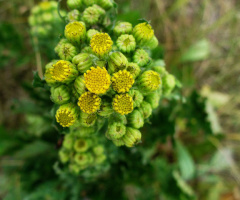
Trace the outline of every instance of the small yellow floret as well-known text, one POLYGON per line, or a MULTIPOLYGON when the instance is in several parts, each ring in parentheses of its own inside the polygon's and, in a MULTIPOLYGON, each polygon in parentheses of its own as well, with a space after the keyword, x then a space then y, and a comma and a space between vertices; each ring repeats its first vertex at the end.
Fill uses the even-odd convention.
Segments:
POLYGON ((161 80, 160 76, 157 72, 150 70, 145 72, 144 72, 142 76, 143 77, 141 81, 143 84, 144 85, 149 89, 153 91, 158 89, 161 82, 161 80))
POLYGON ((141 36, 141 38, 147 39, 151 39, 154 35, 154 31, 151 26, 151 25, 145 22, 143 23, 141 23, 135 26, 134 28, 134 32, 140 36, 141 36))
POLYGON ((128 94, 119 94, 121 95, 116 95, 113 100, 113 107, 115 111, 123 115, 126 114, 131 113, 133 110, 133 102, 132 97, 128 94))
POLYGON ((62 60, 58 61, 55 65, 54 63, 50 69, 49 68, 50 74, 51 74, 53 79, 57 81, 61 82, 67 79, 67 77, 71 74, 71 70, 70 63, 66 61, 62 60))
POLYGON ((95 112, 100 108, 101 98, 97 95, 90 92, 86 92, 82 94, 79 99, 78 104, 78 105, 83 112, 90 114, 95 112))
POLYGON ((68 40, 73 41, 79 43, 81 39, 85 37, 86 31, 86 29, 84 23, 75 21, 76 22, 70 22, 70 23, 66 25, 65 30, 65 36, 68 40))
POLYGON ((134 82, 134 78, 133 77, 128 71, 124 70, 121 70, 116 73, 114 73, 112 79, 112 83, 113 89, 119 93, 124 93, 129 91, 132 86, 134 82))
POLYGON ((106 33, 98 33, 96 34, 92 37, 92 38, 90 42, 90 45, 94 53, 96 53, 98 55, 103 55, 107 53, 112 49, 113 41, 112 41, 110 36, 106 33))
POLYGON ((109 88, 111 83, 110 78, 110 76, 107 71, 103 66, 103 68, 97 67, 96 68, 92 67, 91 66, 91 70, 87 70, 87 71, 84 75, 85 80, 84 81, 87 88, 90 92, 97 94, 104 94, 109 88))
POLYGON ((75 113, 74 113, 69 109, 67 107, 63 108, 60 107, 57 112, 56 115, 56 120, 60 125, 64 127, 68 127, 74 124, 75 120, 76 120, 76 116, 75 113))

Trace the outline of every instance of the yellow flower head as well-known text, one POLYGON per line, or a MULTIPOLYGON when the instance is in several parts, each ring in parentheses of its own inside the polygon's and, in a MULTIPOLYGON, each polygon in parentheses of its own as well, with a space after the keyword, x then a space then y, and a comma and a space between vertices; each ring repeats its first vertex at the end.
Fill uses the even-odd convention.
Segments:
POLYGON ((151 25, 145 22, 143 23, 141 23, 135 26, 133 30, 133 33, 135 37, 138 41, 145 40, 150 40, 154 35, 154 31, 151 26, 151 25))
POLYGON ((60 106, 56 113, 56 120, 60 125, 64 127, 68 127, 72 125, 73 125, 77 118, 77 113, 76 108, 73 104, 69 103, 70 104, 67 104, 60 106))
POLYGON ((112 79, 112 83, 113 89, 119 93, 124 93, 129 91, 132 86, 134 82, 133 76, 127 71, 125 70, 121 70, 116 73, 114 73, 112 79))
POLYGON ((92 38, 90 42, 90 45, 94 53, 96 53, 96 54, 101 56, 107 53, 112 49, 113 41, 112 41, 110 36, 106 33, 98 33, 96 34, 92 37, 92 38))
POLYGON ((84 81, 87 88, 90 92, 97 94, 104 94, 109 88, 111 83, 110 80, 110 76, 107 71, 103 66, 103 68, 97 67, 96 68, 92 67, 91 66, 91 70, 87 70, 87 71, 84 75, 85 81, 84 81))
POLYGON ((86 92, 82 94, 79 99, 78 104, 78 105, 83 112, 90 114, 95 112, 100 108, 101 98, 97 95, 90 92, 86 92))
POLYGON ((78 73, 77 71, 70 62, 62 60, 61 60, 54 64, 53 64, 51 68, 49 69, 50 73, 51 74, 53 79, 60 82, 68 82, 74 79, 78 73))
POLYGON ((73 21, 75 22, 70 22, 70 23, 66 25, 65 30, 65 37, 70 41, 73 43, 80 43, 83 38, 84 38, 86 34, 86 30, 85 25, 83 22, 73 21))
POLYGON ((154 91, 158 89, 160 84, 161 84, 161 80, 160 76, 157 72, 150 70, 148 71, 146 71, 141 75, 139 81, 141 87, 149 91, 154 91))
POLYGON ((123 115, 126 114, 131 113, 133 110, 133 102, 132 97, 128 94, 119 94, 121 95, 116 95, 113 100, 113 107, 115 111, 123 115))

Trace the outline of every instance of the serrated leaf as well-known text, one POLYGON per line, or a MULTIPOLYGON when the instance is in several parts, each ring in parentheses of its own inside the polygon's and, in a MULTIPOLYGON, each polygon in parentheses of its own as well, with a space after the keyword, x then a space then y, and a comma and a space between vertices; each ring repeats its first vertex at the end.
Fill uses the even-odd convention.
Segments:
POLYGON ((37 71, 33 72, 34 75, 33 80, 33 84, 32 82, 33 86, 33 87, 37 88, 38 87, 44 87, 44 82, 39 76, 37 71))
POLYGON ((180 168, 181 176, 184 178, 182 179, 188 180, 194 177, 195 171, 194 161, 193 160, 189 152, 188 151, 179 140, 175 140, 177 156, 178 160, 179 170, 180 168))

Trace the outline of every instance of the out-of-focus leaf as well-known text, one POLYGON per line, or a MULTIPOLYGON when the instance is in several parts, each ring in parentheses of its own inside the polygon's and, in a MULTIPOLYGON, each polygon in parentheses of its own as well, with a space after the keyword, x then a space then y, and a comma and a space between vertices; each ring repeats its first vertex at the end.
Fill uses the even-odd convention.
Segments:
POLYGON ((204 39, 199 41, 193 45, 182 55, 181 60, 183 62, 191 62, 200 61, 205 59, 209 56, 210 50, 210 45, 208 41, 209 40, 204 39))
POLYGON ((37 71, 33 72, 34 75, 33 80, 33 87, 36 87, 34 88, 39 87, 44 87, 44 82, 39 76, 37 71))
POLYGON ((195 173, 195 167, 194 162, 189 152, 188 151, 179 140, 175 140, 176 147, 176 151, 178 159, 178 163, 181 174, 183 178, 183 179, 188 180, 194 177, 195 173))

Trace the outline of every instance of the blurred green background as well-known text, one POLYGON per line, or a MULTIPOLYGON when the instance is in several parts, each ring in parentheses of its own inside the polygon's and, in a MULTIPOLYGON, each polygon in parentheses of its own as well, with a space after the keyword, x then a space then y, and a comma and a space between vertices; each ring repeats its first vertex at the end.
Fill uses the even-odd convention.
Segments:
MULTIPOLYGON (((109 150, 111 168, 108 173, 93 180, 89 180, 60 173, 54 164, 57 160, 57 151, 61 137, 51 124, 52 114, 45 112, 50 110, 53 105, 49 98, 49 93, 43 88, 33 88, 32 83, 34 71, 56 57, 54 53, 54 39, 60 39, 55 37, 42 44, 40 39, 37 44, 35 38, 31 36, 28 21, 31 8, 41 1, 27 0, 13 0, 9 1, 0 1, 0 147, 0 199, 16 200, 21 199, 33 200, 42 199, 167 199, 240 200, 240 171, 239 167, 240 159, 240 119, 240 96, 238 95, 240 82, 240 33, 240 2, 236 0, 221 0, 217 1, 205 0, 117 0, 119 12, 118 19, 136 23, 138 19, 144 18, 150 21, 159 40, 160 46, 153 54, 154 59, 164 59, 168 71, 176 76, 179 81, 179 86, 169 98, 161 102, 160 108, 155 112, 150 121, 143 129, 143 143, 136 148, 130 149, 109 150)), ((67 10, 64 0, 61 4, 62 9, 67 10)))

